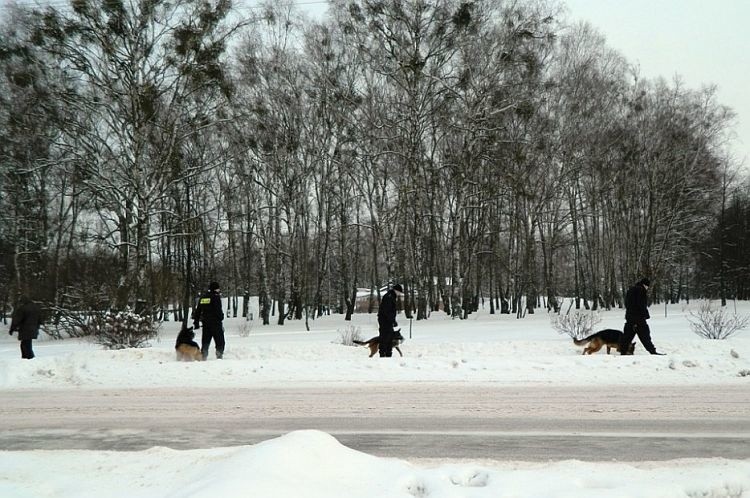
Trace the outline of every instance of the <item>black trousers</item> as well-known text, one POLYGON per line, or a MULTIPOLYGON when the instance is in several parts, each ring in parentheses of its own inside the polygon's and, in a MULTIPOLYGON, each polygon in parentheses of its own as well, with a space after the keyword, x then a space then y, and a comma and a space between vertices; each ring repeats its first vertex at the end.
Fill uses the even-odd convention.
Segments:
POLYGON ((215 342, 216 352, 216 357, 220 360, 223 356, 225 345, 224 329, 222 324, 205 324, 204 322, 202 332, 201 350, 204 360, 207 359, 210 345, 213 338, 215 342))
POLYGON ((24 340, 20 340, 21 355, 23 359, 31 359, 35 357, 32 346, 32 339, 26 339, 24 340))
POLYGON ((394 329, 392 324, 388 325, 379 324, 379 357, 391 357, 392 355, 394 333, 394 329))
POLYGON ((643 346, 649 353, 654 354, 656 349, 651 339, 650 329, 645 320, 637 322, 626 322, 622 338, 619 347, 621 354, 626 354, 629 345, 637 334, 640 341, 643 346))

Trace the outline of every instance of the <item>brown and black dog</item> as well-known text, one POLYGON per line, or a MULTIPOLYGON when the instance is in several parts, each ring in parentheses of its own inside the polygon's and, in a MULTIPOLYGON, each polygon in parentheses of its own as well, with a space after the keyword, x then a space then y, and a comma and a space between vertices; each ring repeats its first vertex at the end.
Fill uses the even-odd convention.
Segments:
MULTIPOLYGON (((359 345, 366 345, 370 348, 370 353, 369 357, 372 357, 379 352, 379 337, 375 336, 367 341, 363 341, 353 340, 352 342, 359 345)), ((394 335, 392 343, 394 348, 398 351, 399 355, 403 357, 403 355, 399 347, 400 344, 405 340, 401 333, 399 328, 398 330, 394 331, 394 335)))
MULTIPOLYGON (((617 353, 620 341, 623 335, 621 331, 613 329, 604 329, 583 339, 573 339, 574 343, 579 346, 589 344, 584 349, 582 354, 592 354, 599 351, 602 347, 606 346, 607 350, 607 354, 610 354, 610 350, 614 348, 617 353)), ((634 352, 635 342, 631 343, 627 354, 632 355, 634 352)))
POLYGON ((195 336, 193 326, 186 329, 184 327, 177 336, 175 347, 176 353, 176 359, 179 361, 202 361, 203 357, 199 345, 193 340, 195 336))

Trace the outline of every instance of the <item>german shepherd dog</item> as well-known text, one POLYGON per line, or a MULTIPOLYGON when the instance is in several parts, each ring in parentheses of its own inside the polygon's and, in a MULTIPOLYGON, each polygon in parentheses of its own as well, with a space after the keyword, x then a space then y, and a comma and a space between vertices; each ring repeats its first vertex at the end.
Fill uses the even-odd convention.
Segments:
POLYGON ((203 359, 200 347, 194 340, 195 334, 192 326, 188 328, 183 328, 179 333, 176 340, 175 348, 177 361, 202 361, 203 359))
MULTIPOLYGON (((370 348, 370 353, 369 357, 372 357, 379 352, 379 336, 375 336, 367 341, 363 341, 353 340, 352 342, 359 345, 366 345, 370 348)), ((394 348, 398 351, 399 355, 403 357, 403 355, 399 347, 400 344, 405 340, 400 331, 402 329, 394 330, 394 335, 392 343, 394 348)))
MULTIPOLYGON (((592 354, 598 352, 602 347, 606 346, 607 350, 607 354, 610 354, 610 350, 614 348, 617 353, 620 341, 623 334, 621 331, 612 329, 604 329, 583 339, 573 339, 574 343, 579 346, 589 343, 584 349, 582 354, 592 354)), ((631 355, 634 353, 635 341, 629 345, 627 354, 631 355)))

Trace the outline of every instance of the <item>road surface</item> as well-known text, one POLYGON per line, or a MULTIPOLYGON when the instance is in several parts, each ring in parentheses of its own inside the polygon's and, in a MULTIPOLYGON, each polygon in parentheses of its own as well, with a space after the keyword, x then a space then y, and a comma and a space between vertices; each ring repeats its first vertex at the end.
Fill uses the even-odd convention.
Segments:
POLYGON ((254 389, 164 389, 3 391, 0 409, 0 450, 60 449, 139 450, 157 446, 185 449, 253 444, 298 429, 316 429, 330 433, 347 446, 375 455, 412 459, 483 459, 540 461, 565 459, 634 461, 700 457, 750 458, 750 386, 638 386, 558 387, 548 386, 516 387, 453 383, 419 383, 388 385, 347 385, 254 389))

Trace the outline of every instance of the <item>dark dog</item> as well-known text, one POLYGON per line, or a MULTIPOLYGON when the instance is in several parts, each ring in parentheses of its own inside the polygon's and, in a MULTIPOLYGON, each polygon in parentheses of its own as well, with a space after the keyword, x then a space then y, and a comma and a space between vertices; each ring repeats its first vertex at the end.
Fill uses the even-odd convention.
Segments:
MULTIPOLYGON (((367 341, 363 341, 353 340, 352 342, 359 345, 366 345, 370 348, 370 353, 369 357, 372 357, 379 352, 379 337, 375 336, 367 341)), ((394 335, 392 343, 393 344, 393 348, 397 350, 400 356, 404 356, 403 355, 399 347, 400 344, 405 340, 401 333, 399 328, 399 330, 394 331, 394 335)))
MULTIPOLYGON (((573 340, 576 345, 584 345, 588 343, 588 346, 584 349, 582 354, 592 354, 599 351, 602 347, 606 346, 608 355, 611 349, 618 351, 619 346, 623 333, 620 331, 612 329, 604 329, 581 340, 575 339, 573 340)), ((635 342, 631 343, 627 354, 632 355, 634 352, 635 342)))
POLYGON ((199 345, 193 340, 195 336, 193 326, 186 329, 184 327, 177 336, 175 347, 176 353, 176 359, 179 361, 202 361, 203 359, 199 345))

